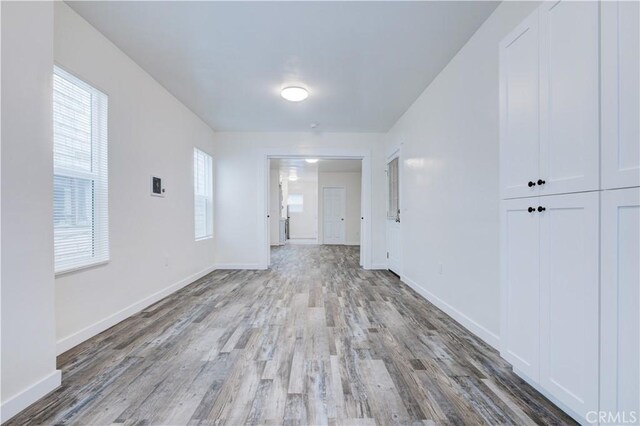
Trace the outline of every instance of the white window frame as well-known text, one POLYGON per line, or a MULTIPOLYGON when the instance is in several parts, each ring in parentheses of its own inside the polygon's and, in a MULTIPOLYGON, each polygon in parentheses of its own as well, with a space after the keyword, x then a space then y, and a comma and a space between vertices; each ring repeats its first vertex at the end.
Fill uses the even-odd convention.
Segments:
POLYGON ((204 151, 194 146, 193 165, 193 172, 194 216, 194 233, 195 241, 207 240, 213 238, 213 159, 211 155, 204 151), (199 201, 204 201, 205 211, 205 221, 204 232, 198 228, 198 211, 199 201), (202 165, 204 168, 204 188, 202 192, 198 192, 199 160, 203 161, 202 165))
MULTIPOLYGON (((56 164, 55 153, 57 148, 55 130, 54 134, 54 165, 53 170, 54 176, 88 180, 92 182, 92 208, 91 212, 92 220, 92 241, 91 252, 83 256, 73 256, 67 259, 62 258, 58 255, 55 256, 55 274, 58 275, 106 263, 110 260, 109 245, 108 212, 108 96, 94 87, 59 67, 55 65, 53 72, 55 76, 91 94, 91 170, 89 171, 78 168, 66 167, 56 164)), ((54 253, 62 249, 57 243, 56 226, 54 222, 54 253)), ((55 92, 54 94, 54 123, 55 121, 55 92)), ((54 81, 54 92, 56 87, 54 81)))

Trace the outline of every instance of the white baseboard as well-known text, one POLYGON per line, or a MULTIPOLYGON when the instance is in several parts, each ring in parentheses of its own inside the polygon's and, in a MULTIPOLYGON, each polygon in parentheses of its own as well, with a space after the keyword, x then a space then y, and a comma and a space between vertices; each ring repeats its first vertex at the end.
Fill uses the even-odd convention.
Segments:
POLYGON ((35 402, 48 394, 57 388, 61 385, 61 370, 54 370, 54 371, 29 387, 21 392, 11 397, 0 405, 0 424, 5 422, 35 402))
POLYGON ((368 269, 373 270, 387 270, 387 264, 385 263, 380 263, 376 264, 371 264, 370 268, 368 269))
POLYGON ((407 276, 402 276, 401 281, 405 283, 426 299, 474 334, 492 347, 499 351, 500 343, 500 337, 449 304, 432 293, 425 289, 407 276))
POLYGON ((99 321, 57 341, 56 348, 58 355, 68 350, 94 336, 109 328, 167 296, 177 291, 200 278, 215 270, 216 266, 206 268, 203 270, 185 278, 176 283, 157 292, 99 321))
POLYGON ((232 263, 221 263, 215 265, 215 270, 261 270, 268 269, 263 265, 255 263, 250 264, 232 263))

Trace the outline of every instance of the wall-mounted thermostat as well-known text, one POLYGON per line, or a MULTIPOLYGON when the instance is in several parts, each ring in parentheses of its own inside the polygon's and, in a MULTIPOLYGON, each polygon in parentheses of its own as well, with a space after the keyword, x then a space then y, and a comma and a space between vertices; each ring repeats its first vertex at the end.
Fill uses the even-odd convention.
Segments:
POLYGON ((162 184, 162 180, 160 177, 152 176, 151 179, 151 194, 152 196, 163 197, 165 196, 165 189, 162 184))

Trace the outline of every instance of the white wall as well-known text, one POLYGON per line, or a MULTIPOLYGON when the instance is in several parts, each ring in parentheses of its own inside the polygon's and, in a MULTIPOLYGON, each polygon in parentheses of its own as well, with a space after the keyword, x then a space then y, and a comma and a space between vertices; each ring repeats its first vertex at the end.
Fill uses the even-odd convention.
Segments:
POLYGON ((503 2, 394 126, 388 135, 387 152, 402 144, 402 171, 401 194, 403 211, 402 226, 403 279, 416 287, 430 299, 489 343, 497 345, 499 338, 499 173, 498 56, 498 42, 536 7, 537 3, 503 2), (438 270, 442 262, 442 275, 438 270))
POLYGON ((260 211, 265 195, 265 153, 277 153, 288 156, 297 155, 319 156, 350 151, 371 152, 371 193, 373 214, 371 218, 372 254, 372 267, 385 267, 385 194, 376 188, 384 188, 385 183, 384 160, 384 134, 368 133, 255 133, 221 132, 215 134, 218 164, 216 178, 215 228, 216 236, 216 264, 225 268, 261 268, 266 245, 264 241, 266 211, 260 211))
POLYGON ((361 172, 320 172, 318 180, 319 181, 318 188, 319 199, 318 204, 319 218, 318 225, 320 242, 322 242, 323 230, 323 188, 328 187, 344 187, 346 195, 345 238, 346 244, 351 245, 360 245, 361 201, 361 180, 362 176, 361 172))
MULTIPOLYGON (((102 35, 62 2, 55 2, 55 61, 64 68, 103 91, 109 96, 109 207, 111 260, 109 264, 58 277, 55 282, 56 298, 56 331, 60 350, 71 347, 209 271, 214 263, 214 240, 194 241, 193 173, 192 168, 194 145, 213 155, 213 131, 102 35), (153 173, 162 177, 167 192, 165 198, 150 197, 150 177, 153 173)), ((46 223, 51 228, 51 218, 46 223)), ((225 223, 220 217, 217 223, 225 223)))
POLYGON ((56 371, 55 352, 52 205, 52 177, 53 163, 51 130, 52 126, 53 2, 1 2, 2 126, 1 204, 2 208, 1 271, 2 290, 1 317, 1 422, 6 420, 60 384, 60 372, 56 371))
POLYGON ((302 195, 303 201, 302 212, 295 212, 289 206, 289 215, 290 239, 317 239, 318 235, 318 172, 316 167, 315 170, 301 172, 298 176, 298 180, 288 182, 288 195, 302 195))

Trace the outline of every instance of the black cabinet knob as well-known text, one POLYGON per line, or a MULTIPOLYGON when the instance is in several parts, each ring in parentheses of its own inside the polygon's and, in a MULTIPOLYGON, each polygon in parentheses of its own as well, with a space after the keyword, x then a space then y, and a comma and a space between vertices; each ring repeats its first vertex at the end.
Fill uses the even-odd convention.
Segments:
POLYGON ((538 212, 541 212, 546 211, 546 208, 541 206, 540 205, 537 209, 538 212))
POLYGON ((535 211, 535 208, 531 207, 528 207, 528 212, 531 213, 535 211))
POLYGON ((529 181, 528 184, 529 187, 532 187, 536 185, 536 183, 532 181, 529 181))
POLYGON ((537 182, 538 185, 543 185, 547 182, 545 180, 539 179, 537 182))

